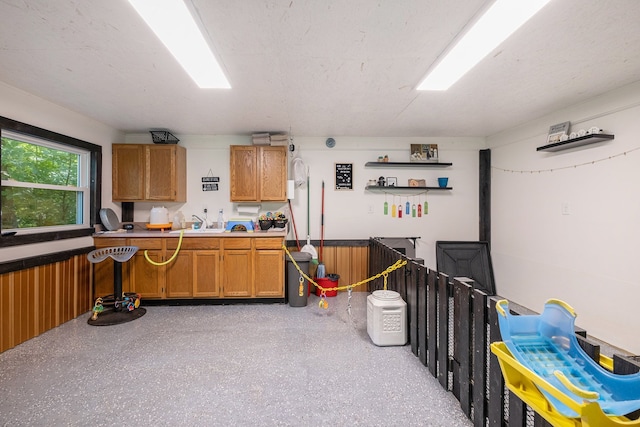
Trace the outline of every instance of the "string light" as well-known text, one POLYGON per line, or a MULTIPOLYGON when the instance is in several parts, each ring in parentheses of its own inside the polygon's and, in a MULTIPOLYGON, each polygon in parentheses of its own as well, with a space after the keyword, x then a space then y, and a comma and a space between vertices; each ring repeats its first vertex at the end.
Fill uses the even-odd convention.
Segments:
POLYGON ((542 173, 551 172, 568 169, 591 165, 616 158, 618 157, 625 156, 629 153, 640 150, 640 147, 636 147, 636 148, 604 158, 599 159, 573 165, 559 167, 546 169, 532 170, 517 170, 504 168, 493 166, 491 168, 499 171, 513 173, 520 173, 522 174, 527 173, 531 174, 536 173, 542 173))

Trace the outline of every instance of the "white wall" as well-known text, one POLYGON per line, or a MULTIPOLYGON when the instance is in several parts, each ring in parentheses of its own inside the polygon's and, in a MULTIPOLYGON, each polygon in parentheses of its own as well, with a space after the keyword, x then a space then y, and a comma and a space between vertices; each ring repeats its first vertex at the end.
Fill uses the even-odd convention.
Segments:
MULTIPOLYGON (((639 83, 606 94, 581 105, 555 112, 525 125, 488 138, 487 144, 492 150, 492 255, 498 293, 530 308, 540 310, 545 300, 552 297, 564 299, 578 311, 577 323, 598 338, 635 353, 640 353, 636 330, 640 322, 640 286, 636 277, 637 253, 635 246, 640 240, 640 199, 637 188, 640 177, 640 87, 639 83), (549 125, 570 120, 574 130, 596 125, 616 135, 613 141, 555 153, 536 152, 536 146, 544 145, 549 125), (569 204, 570 215, 562 215, 561 204, 569 204)), ((320 239, 321 181, 325 180, 325 239, 365 239, 371 236, 419 236, 417 256, 425 259, 427 266, 435 268, 435 240, 476 240, 478 235, 478 149, 485 145, 482 138, 359 138, 334 136, 338 144, 332 150, 324 146, 325 138, 295 137, 296 152, 310 168, 311 186, 311 239, 320 239), (453 192, 429 192, 429 215, 423 218, 394 219, 381 213, 385 195, 363 191, 367 181, 382 176, 396 176, 400 184, 411 178, 422 178, 434 186, 437 177, 447 174, 453 192), (453 167, 445 169, 366 169, 363 164, 385 154, 393 161, 407 161, 410 143, 439 143, 441 161, 453 162, 453 167), (334 162, 354 163, 354 191, 334 191, 334 162)), ((125 135, 106 125, 0 82, 0 115, 103 146, 103 206, 113 208, 120 215, 120 203, 111 203, 111 142, 151 142, 148 134, 125 135)), ((188 153, 188 203, 167 205, 172 214, 180 209, 187 217, 206 206, 214 219, 218 208, 224 208, 227 217, 236 215, 236 205, 229 203, 229 144, 249 144, 248 136, 179 136, 188 153), (200 178, 209 174, 222 178, 218 192, 202 192, 200 178)), ((93 241, 89 237, 0 249, 0 259, 8 260, 90 245, 93 241)), ((306 236, 307 189, 297 187, 292 203, 299 237, 303 244, 306 236)), ((147 222, 152 204, 136 203, 134 221, 147 222)), ((261 210, 284 210, 287 204, 264 204, 261 210)), ((386 196, 390 205, 394 198, 386 196)))
MULTIPOLYGON (((0 115, 18 121, 99 145, 103 146, 103 156, 107 159, 103 166, 109 171, 103 178, 103 193, 111 194, 111 165, 110 160, 111 142, 122 139, 123 135, 115 129, 80 114, 64 108, 0 82, 0 115)), ((83 238, 61 240, 56 242, 0 248, 0 260, 5 261, 93 245, 92 237, 83 238)))
POLYGON ((640 286, 637 269, 639 253, 635 247, 640 241, 640 200, 638 188, 640 179, 640 84, 634 84, 596 98, 586 103, 554 113, 521 127, 490 138, 487 142, 492 151, 492 256, 498 294, 540 312, 548 298, 559 298, 573 306, 578 314, 577 323, 592 335, 609 343, 635 353, 640 353, 640 343, 637 333, 640 322, 640 286), (571 120, 573 130, 597 126, 616 136, 613 141, 553 153, 537 152, 536 147, 545 145, 549 125, 571 120), (568 205, 569 215, 562 214, 562 204, 568 205))
MULTIPOLYGON (((453 240, 477 240, 478 209, 477 204, 478 148, 484 144, 482 138, 343 138, 334 136, 338 145, 331 150, 325 146, 325 138, 295 137, 296 155, 300 156, 310 168, 311 193, 310 229, 311 239, 320 239, 321 181, 325 180, 325 239, 366 239, 372 236, 419 236, 417 256, 425 259, 427 265, 435 269, 435 241, 440 239, 453 240), (380 176, 396 176, 401 185, 411 178, 427 179, 428 185, 436 185, 437 176, 446 175, 450 178, 449 185, 455 188, 450 192, 432 192, 428 193, 429 215, 422 218, 395 219, 382 214, 384 194, 363 191, 367 181, 380 176), (408 161, 410 143, 439 143, 441 161, 452 162, 453 167, 442 169, 365 169, 364 164, 368 161, 375 161, 379 155, 389 154, 390 161, 408 161), (335 162, 354 163, 354 191, 337 191, 333 190, 335 162)), ((137 143, 151 143, 149 133, 127 135, 101 123, 0 82, 0 115, 103 146, 103 188, 102 205, 113 209, 121 216, 121 204, 111 202, 111 144, 116 142, 137 143)), ((166 204, 172 214, 179 210, 189 218, 193 214, 201 215, 203 207, 208 207, 210 218, 216 219, 219 208, 224 209, 226 218, 237 216, 237 205, 229 203, 229 145, 250 144, 250 137, 207 135, 180 135, 180 144, 187 148, 188 175, 187 204, 166 204), (210 174, 221 178, 219 192, 205 192, 201 191, 201 177, 210 174)), ((0 259, 9 260, 91 245, 91 237, 0 249, 0 259)), ((306 185, 296 189, 292 203, 299 239, 304 243, 307 232, 307 194, 306 185)), ((135 203, 134 222, 145 222, 149 220, 150 203, 135 203)), ((261 205, 261 212, 288 209, 286 204, 272 203, 261 205)), ((425 200, 417 197, 410 199, 412 203, 425 200)), ((386 196, 390 206, 393 202, 393 196, 386 196)), ((405 203, 408 197, 404 196, 396 201, 405 203)), ((294 239, 293 229, 288 237, 294 239)))
MULTIPOLYGON (((312 241, 321 238, 321 197, 322 181, 325 180, 325 239, 367 239, 372 236, 419 236, 417 256, 425 259, 426 265, 435 268, 435 240, 478 240, 478 151, 484 144, 483 138, 372 138, 334 137, 338 143, 331 149, 325 146, 326 138, 294 137, 295 152, 291 156, 301 156, 310 171, 310 232, 312 241), (364 191, 367 181, 380 176, 397 177, 400 185, 407 185, 409 178, 426 179, 429 186, 436 186, 438 176, 448 176, 452 191, 433 191, 428 193, 429 214, 421 218, 393 218, 383 215, 384 194, 364 191), (441 161, 454 163, 450 168, 375 168, 364 168, 365 163, 386 154, 393 161, 409 161, 409 148, 412 143, 438 143, 441 161), (354 164, 354 190, 335 191, 335 162, 354 164)), ((224 209, 226 217, 237 216, 237 205, 229 203, 229 145, 250 144, 250 137, 226 136, 187 136, 180 136, 180 144, 186 146, 188 175, 187 204, 166 204, 172 216, 179 209, 189 221, 192 214, 200 215, 205 205, 209 210, 209 217, 215 220, 219 208, 224 209), (219 192, 205 192, 201 191, 201 177, 209 175, 210 170, 211 176, 220 176, 219 192)), ((292 206, 299 239, 304 244, 307 232, 307 189, 305 185, 295 190, 292 206)), ((148 203, 135 203, 134 222, 145 222, 149 220, 149 211, 153 205, 148 203)), ((149 143, 149 134, 129 134, 124 141, 128 143, 149 143)), ((287 205, 270 203, 261 205, 261 212, 287 209, 287 205)), ((396 202, 424 203, 424 197, 408 197, 396 197, 396 202)), ((394 201, 390 194, 386 199, 390 207, 394 201)), ((295 239, 292 227, 289 239, 295 239)))

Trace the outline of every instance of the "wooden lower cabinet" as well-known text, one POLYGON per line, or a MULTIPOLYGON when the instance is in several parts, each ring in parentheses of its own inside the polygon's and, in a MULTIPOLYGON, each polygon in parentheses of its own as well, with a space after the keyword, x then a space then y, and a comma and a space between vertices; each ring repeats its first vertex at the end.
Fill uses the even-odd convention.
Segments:
POLYGON ((194 251, 189 250, 185 250, 179 252, 173 261, 166 265, 166 298, 189 298, 193 297, 193 265, 194 251))
MULTIPOLYGON (((164 263, 175 254, 179 238, 169 237, 137 238, 124 239, 105 237, 98 237, 94 239, 96 247, 106 247, 132 245, 140 248, 131 260, 123 264, 123 292, 140 292, 142 299, 237 298, 284 298, 284 271, 285 265, 282 247, 283 237, 237 238, 211 237, 184 238, 179 252, 171 262, 165 265, 155 265, 148 262, 144 254, 146 250, 150 259, 157 263, 164 263)), ((113 261, 110 259, 94 265, 95 297, 113 293, 113 261)))
MULTIPOLYGON (((129 239, 129 245, 139 247, 137 253, 126 263, 123 266, 128 264, 130 272, 129 275, 129 283, 127 287, 123 286, 123 292, 136 292, 140 294, 142 299, 151 298, 161 298, 164 296, 165 276, 165 267, 154 265, 148 262, 145 256, 145 250, 148 256, 153 262, 160 263, 164 261, 164 253, 163 242, 159 239, 129 239)), ((123 268, 123 278, 125 275, 123 268)))
POLYGON ((284 297, 284 269, 279 266, 284 263, 282 250, 261 250, 256 252, 255 259, 255 297, 284 297))
POLYGON ((284 283, 285 279, 284 262, 284 252, 282 249, 282 240, 275 238, 266 238, 256 241, 254 270, 255 274, 254 281, 255 289, 255 297, 270 297, 275 298, 284 297, 284 283))
MULTIPOLYGON (((94 286, 92 294, 92 298, 103 297, 114 293, 114 284, 113 280, 114 272, 114 262, 110 257, 108 259, 100 263, 94 265, 94 286)), ((123 277, 125 274, 125 268, 123 265, 123 277)), ((124 277, 123 278, 123 286, 124 284, 124 277)))
MULTIPOLYGON (((171 263, 167 264, 166 285, 166 298, 211 298, 220 296, 220 238, 184 238, 179 253, 171 263)), ((166 239, 166 250, 165 259, 170 259, 175 252, 179 239, 166 239)))
POLYGON ((198 298, 212 298, 221 296, 220 289, 220 250, 199 250, 194 252, 193 257, 193 297, 198 298))
POLYGON ((240 297, 247 298, 253 296, 253 239, 249 238, 223 238, 222 265, 222 274, 223 278, 222 285, 222 297, 240 297))
POLYGON ((222 297, 242 297, 246 298, 252 296, 252 270, 253 270, 251 250, 235 249, 223 251, 223 260, 222 264, 223 274, 223 284, 222 297))
MULTIPOLYGON (((114 294, 114 261, 110 257, 105 260, 97 264, 93 264, 94 274, 94 283, 92 295, 92 299, 114 294)), ((94 239, 94 245, 99 249, 110 247, 127 246, 127 240, 123 238, 111 238, 107 239, 94 239)), ((129 284, 129 264, 125 262, 122 266, 123 291, 127 291, 129 284)))

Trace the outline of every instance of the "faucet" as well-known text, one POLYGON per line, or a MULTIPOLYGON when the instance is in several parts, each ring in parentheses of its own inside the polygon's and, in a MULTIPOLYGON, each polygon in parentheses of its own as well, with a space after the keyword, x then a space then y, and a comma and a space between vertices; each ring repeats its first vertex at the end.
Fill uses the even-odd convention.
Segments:
POLYGON ((201 229, 206 228, 206 224, 205 226, 204 224, 204 220, 198 216, 194 214, 193 216, 192 214, 192 219, 197 219, 199 222, 198 229, 201 229), (202 226, 204 225, 204 227, 202 226))

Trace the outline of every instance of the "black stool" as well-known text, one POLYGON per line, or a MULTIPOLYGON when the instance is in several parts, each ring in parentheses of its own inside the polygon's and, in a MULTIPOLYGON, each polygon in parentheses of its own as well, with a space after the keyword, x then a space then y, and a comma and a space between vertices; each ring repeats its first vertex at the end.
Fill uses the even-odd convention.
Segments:
POLYGON ((119 247, 109 247, 94 250, 87 255, 89 261, 94 264, 99 263, 110 257, 114 260, 114 291, 112 295, 97 298, 92 309, 92 316, 88 319, 88 324, 96 326, 102 326, 113 325, 128 322, 136 319, 142 316, 146 313, 146 309, 139 307, 140 303, 140 295, 136 293, 122 293, 122 263, 128 261, 138 250, 138 246, 121 246, 119 247))

